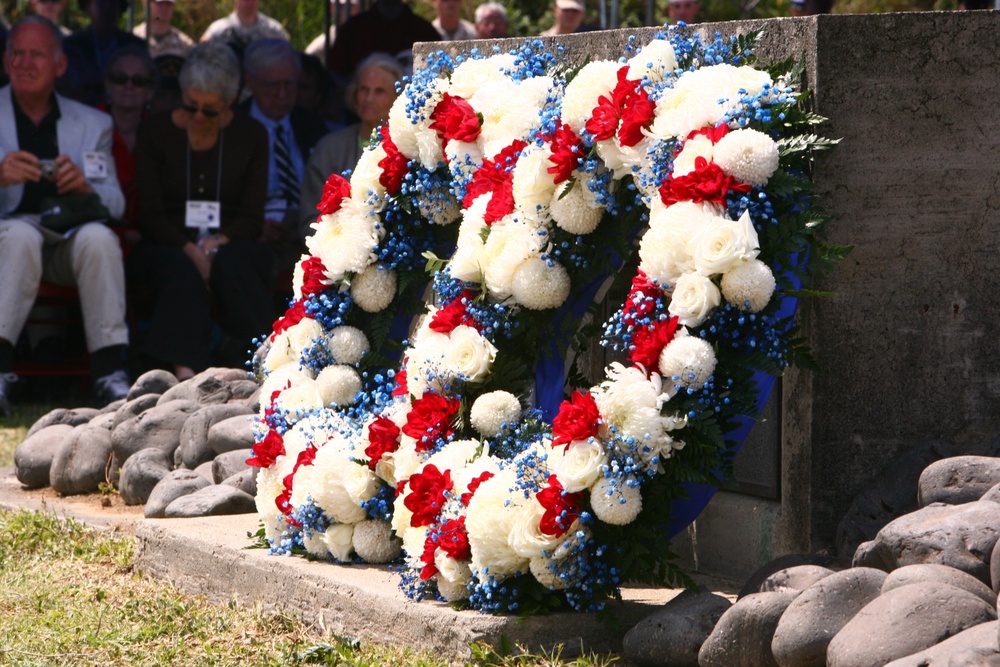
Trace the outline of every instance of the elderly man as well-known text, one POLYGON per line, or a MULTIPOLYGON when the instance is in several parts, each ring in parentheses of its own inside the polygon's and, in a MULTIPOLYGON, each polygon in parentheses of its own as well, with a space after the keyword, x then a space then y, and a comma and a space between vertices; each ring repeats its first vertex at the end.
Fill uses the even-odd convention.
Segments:
POLYGON ((0 303, 0 415, 9 413, 9 389, 13 380, 13 350, 33 304, 41 280, 78 286, 95 393, 105 403, 125 397, 129 387, 123 359, 129 335, 125 321, 125 289, 122 256, 117 237, 102 221, 88 222, 61 233, 46 228, 42 213, 58 205, 60 196, 96 194, 113 218, 123 215, 124 201, 112 156, 112 120, 106 114, 55 94, 55 81, 67 68, 59 29, 45 18, 33 14, 17 22, 11 31, 3 61, 12 83, 0 91, 0 303))
POLYGON ((582 25, 585 14, 585 7, 584 0, 556 0, 554 9, 555 23, 551 28, 543 32, 541 36, 551 36, 571 34, 579 31, 582 25))
POLYGON ((296 105, 301 62, 288 42, 278 39, 261 39, 251 43, 244 56, 244 71, 247 89, 252 96, 237 108, 261 123, 268 130, 270 151, 268 193, 262 239, 275 249, 278 271, 291 270, 303 251, 302 241, 298 234, 298 208, 305 165, 314 146, 326 133, 326 127, 322 120, 296 105))
POLYGON ((505 38, 508 36, 509 22, 506 10, 502 4, 495 2, 487 2, 476 8, 475 15, 475 25, 479 39, 505 38))

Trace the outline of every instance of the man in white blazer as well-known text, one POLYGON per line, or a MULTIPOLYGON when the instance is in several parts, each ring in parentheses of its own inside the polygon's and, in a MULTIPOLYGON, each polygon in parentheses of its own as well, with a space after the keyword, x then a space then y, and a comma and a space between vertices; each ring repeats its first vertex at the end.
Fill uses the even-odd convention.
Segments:
POLYGON ((124 212, 124 198, 118 182, 112 154, 112 121, 108 115, 54 93, 55 80, 66 70, 67 62, 61 48, 61 33, 50 21, 34 14, 17 22, 10 32, 3 63, 12 83, 0 91, 0 304, 0 416, 9 412, 9 388, 13 380, 13 348, 27 319, 41 280, 78 286, 95 392, 106 403, 126 396, 129 381, 124 369, 124 353, 129 340, 125 316, 125 284, 122 255, 117 237, 102 221, 85 223, 61 235, 40 225, 40 199, 50 196, 96 193, 114 218, 124 212))

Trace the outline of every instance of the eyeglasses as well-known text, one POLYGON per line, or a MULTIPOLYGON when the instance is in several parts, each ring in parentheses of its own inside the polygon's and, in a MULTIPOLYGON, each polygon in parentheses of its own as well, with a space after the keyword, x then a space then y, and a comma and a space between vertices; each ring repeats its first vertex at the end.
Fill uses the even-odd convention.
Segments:
POLYGON ((214 118, 220 115, 221 111, 205 107, 199 107, 187 104, 181 104, 180 107, 186 112, 192 115, 196 115, 199 111, 205 118, 214 118))
POLYGON ((107 75, 107 79, 112 83, 116 85, 124 85, 131 83, 134 87, 141 88, 151 87, 153 84, 153 80, 151 77, 136 75, 131 76, 118 72, 112 72, 107 75))

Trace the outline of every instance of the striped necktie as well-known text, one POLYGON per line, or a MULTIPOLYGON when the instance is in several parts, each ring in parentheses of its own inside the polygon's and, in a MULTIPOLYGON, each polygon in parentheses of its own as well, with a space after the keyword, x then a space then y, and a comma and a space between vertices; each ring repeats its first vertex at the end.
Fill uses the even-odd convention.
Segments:
POLYGON ((274 157, 278 178, 283 195, 288 202, 298 202, 300 191, 299 177, 293 165, 287 137, 283 127, 279 125, 275 128, 274 157))

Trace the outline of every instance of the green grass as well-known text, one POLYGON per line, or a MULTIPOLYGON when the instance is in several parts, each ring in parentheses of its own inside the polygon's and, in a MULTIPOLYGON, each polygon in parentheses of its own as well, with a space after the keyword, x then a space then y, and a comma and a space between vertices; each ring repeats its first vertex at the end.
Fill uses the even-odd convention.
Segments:
MULTIPOLYGON (((236 604, 216 606, 203 598, 183 595, 165 583, 140 577, 133 571, 135 539, 130 535, 90 529, 78 523, 39 513, 0 511, 0 657, 0 665, 37 666, 59 665, 208 666, 276 666, 313 664, 361 667, 445 666, 448 661, 404 647, 387 647, 333 637, 291 616, 236 604)), ((612 664, 616 659, 591 657, 566 662, 558 655, 503 657, 484 647, 473 647, 472 665, 580 667, 612 664)))

